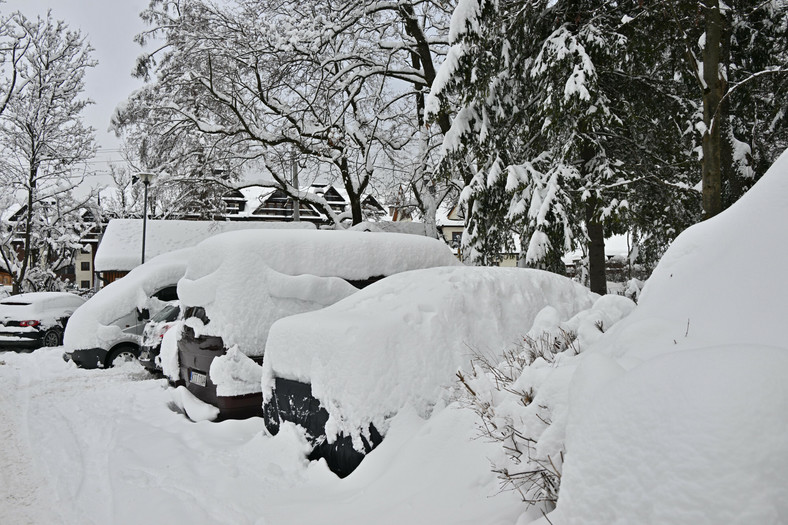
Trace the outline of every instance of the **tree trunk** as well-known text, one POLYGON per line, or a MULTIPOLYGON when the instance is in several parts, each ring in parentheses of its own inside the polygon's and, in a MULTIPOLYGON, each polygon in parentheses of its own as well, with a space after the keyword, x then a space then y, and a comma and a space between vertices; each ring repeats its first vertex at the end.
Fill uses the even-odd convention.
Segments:
MULTIPOLYGON (((420 59, 427 87, 431 88, 436 75, 436 69, 433 62, 429 43, 419 22, 412 4, 402 3, 399 7, 406 33, 416 41, 416 48, 417 54, 412 54, 412 59, 416 68, 415 58, 420 59)), ((440 115, 437 121, 442 133, 445 135, 449 130, 451 125, 448 115, 440 115)))
POLYGON ((722 45, 724 41, 724 18, 719 7, 719 0, 709 0, 706 5, 705 22, 706 34, 705 45, 703 49, 703 80, 705 84, 703 93, 704 121, 706 128, 702 141, 703 158, 702 167, 702 192, 703 218, 708 219, 722 211, 722 168, 721 163, 723 152, 722 115, 720 105, 726 89, 726 83, 720 74, 722 45))
POLYGON ((586 202, 586 226, 589 239, 588 247, 590 290, 601 295, 607 294, 605 247, 604 232, 603 224, 595 217, 597 201, 595 197, 591 197, 586 202))
POLYGON ((363 220, 362 208, 361 201, 362 195, 366 185, 362 185, 357 191, 352 183, 348 162, 346 157, 343 157, 340 162, 340 169, 345 187, 347 192, 349 203, 351 209, 352 225, 360 224, 363 220))
POLYGON ((25 278, 31 256, 33 210, 34 196, 36 188, 37 174, 38 167, 35 161, 30 165, 27 193, 27 211, 25 215, 25 231, 23 239, 23 251, 21 264, 19 269, 13 277, 13 284, 12 293, 17 294, 22 292, 22 284, 25 278))

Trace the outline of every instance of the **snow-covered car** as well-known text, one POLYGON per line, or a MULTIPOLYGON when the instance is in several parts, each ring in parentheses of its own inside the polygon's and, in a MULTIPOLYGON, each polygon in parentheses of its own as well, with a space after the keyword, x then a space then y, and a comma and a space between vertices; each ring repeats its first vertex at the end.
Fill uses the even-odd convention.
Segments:
POLYGON ((63 333, 69 319, 76 310, 85 303, 85 299, 77 295, 65 292, 33 292, 6 297, 0 301, 0 349, 34 349, 46 346, 58 346, 62 344, 63 338, 63 333))
POLYGON ((164 372, 173 381, 182 380, 190 392, 200 400, 219 408, 219 419, 262 415, 261 376, 265 344, 270 326, 278 319, 299 313, 321 309, 357 292, 360 288, 390 275, 414 269, 461 264, 446 245, 438 240, 416 235, 343 231, 249 231, 220 234, 197 246, 191 256, 185 277, 178 283, 178 294, 185 312, 184 325, 177 343, 177 355, 167 357, 167 345, 163 345, 161 358, 164 372))
POLYGON ((268 337, 262 377, 265 425, 275 435, 284 420, 302 426, 314 448, 309 459, 325 458, 330 469, 343 478, 355 469, 367 453, 376 447, 385 436, 391 418, 407 406, 426 418, 458 370, 469 363, 475 352, 481 354, 520 343, 541 310, 550 305, 559 319, 567 320, 592 306, 598 296, 569 278, 538 270, 517 268, 460 267, 425 269, 391 276, 325 309, 284 318, 273 324, 268 337))
POLYGON ((100 368, 109 367, 119 362, 139 358, 143 331, 151 315, 155 315, 171 301, 177 300, 176 283, 185 273, 187 257, 191 247, 158 256, 139 266, 126 275, 101 289, 80 308, 70 320, 64 335, 64 359, 84 368, 100 368))
POLYGON ((141 351, 139 357, 139 362, 149 371, 155 373, 161 372, 161 366, 159 356, 162 339, 167 331, 172 328, 180 316, 181 310, 179 302, 175 301, 166 306, 149 320, 143 331, 141 351))

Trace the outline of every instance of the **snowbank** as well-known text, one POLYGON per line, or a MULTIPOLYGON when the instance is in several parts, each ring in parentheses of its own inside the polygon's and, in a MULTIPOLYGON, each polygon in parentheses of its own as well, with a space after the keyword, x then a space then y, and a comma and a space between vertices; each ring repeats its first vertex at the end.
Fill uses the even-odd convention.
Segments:
POLYGON ((593 403, 575 404, 568 429, 567 454, 557 514, 549 519, 554 523, 608 524, 613 523, 672 523, 717 524, 784 523, 788 517, 788 442, 785 438, 788 428, 788 384, 784 380, 784 371, 788 369, 788 353, 785 349, 750 345, 736 345, 672 353, 651 360, 604 383, 595 393, 593 403))
POLYGON ((788 367, 788 347, 783 332, 788 281, 781 277, 788 250, 788 153, 784 154, 754 187, 729 210, 682 233, 666 253, 644 289, 637 310, 602 337, 584 357, 572 381, 566 444, 566 458, 557 510, 549 516, 551 523, 781 523, 788 520, 788 446, 784 438, 787 430, 788 390, 783 376, 788 367))
POLYGON ((152 306, 150 296, 161 289, 176 284, 186 271, 186 262, 189 252, 188 248, 161 255, 136 268, 124 277, 109 284, 98 292, 74 312, 67 325, 64 336, 64 346, 71 350, 101 347, 117 339, 120 328, 112 323, 137 308, 144 309, 152 306))
POLYGON ((178 296, 185 306, 203 306, 210 321, 198 333, 220 336, 228 347, 236 344, 242 353, 251 356, 262 356, 269 328, 279 318, 325 307, 359 291, 345 280, 363 280, 418 268, 460 264, 446 245, 435 239, 403 234, 336 231, 244 231, 218 235, 201 243, 191 255, 185 277, 178 284, 178 296))
POLYGON ((275 376, 312 384, 313 394, 330 413, 328 428, 335 428, 337 432, 352 435, 371 422, 384 433, 390 417, 408 404, 425 417, 442 394, 442 387, 453 381, 455 372, 469 361, 474 352, 486 353, 517 344, 529 329, 537 314, 547 305, 551 305, 563 321, 592 305, 596 296, 583 287, 563 277, 542 271, 510 268, 458 267, 429 269, 404 273, 387 278, 326 309, 283 319, 273 325, 266 346, 266 358, 263 363, 263 394, 267 401, 275 376))
MULTIPOLYGON (((315 229, 313 224, 304 222, 218 221, 158 220, 148 220, 146 226, 146 261, 164 253, 194 246, 208 237, 229 231, 259 229, 315 229)), ((95 264, 96 271, 128 271, 140 265, 140 252, 142 240, 142 219, 113 219, 108 224, 96 253, 95 264)))
POLYGON ((788 256, 788 153, 784 153, 755 186, 730 208, 714 218, 695 225, 684 232, 677 238, 663 257, 642 291, 637 312, 629 321, 617 327, 621 332, 607 341, 605 352, 614 356, 626 356, 639 361, 660 353, 714 344, 724 345, 734 342, 785 346, 785 309, 780 306, 788 295, 788 281, 785 277, 785 262, 788 256), (654 337, 642 338, 637 334, 645 329, 654 337))

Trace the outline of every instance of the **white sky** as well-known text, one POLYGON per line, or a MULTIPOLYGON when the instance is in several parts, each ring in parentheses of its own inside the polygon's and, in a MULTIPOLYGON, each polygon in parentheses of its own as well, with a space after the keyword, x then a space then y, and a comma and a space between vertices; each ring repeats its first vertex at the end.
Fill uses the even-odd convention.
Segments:
POLYGON ((90 168, 103 173, 108 173, 108 160, 119 160, 118 150, 119 144, 113 133, 107 131, 110 118, 116 106, 134 90, 141 86, 142 82, 130 76, 136 59, 143 49, 132 40, 134 36, 145 28, 138 15, 148 4, 148 0, 5 0, 4 4, 0 4, 0 12, 6 14, 19 10, 28 18, 34 19, 39 15, 43 17, 50 8, 54 19, 63 20, 73 29, 80 29, 94 48, 93 57, 99 64, 87 73, 85 83, 85 95, 96 103, 86 109, 84 115, 87 123, 96 129, 96 136, 100 149, 96 159, 91 163, 90 168))

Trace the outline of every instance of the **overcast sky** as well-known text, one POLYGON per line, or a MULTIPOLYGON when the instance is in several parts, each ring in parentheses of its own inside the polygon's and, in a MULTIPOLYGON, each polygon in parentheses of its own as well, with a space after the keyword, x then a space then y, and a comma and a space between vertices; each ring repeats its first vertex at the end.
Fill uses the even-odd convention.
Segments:
POLYGON ((96 136, 101 150, 91 168, 107 173, 107 160, 118 158, 118 143, 113 134, 107 131, 110 118, 116 106, 143 83, 130 76, 136 57, 143 51, 132 39, 145 27, 138 14, 148 5, 148 0, 5 0, 5 4, 0 4, 0 11, 5 14, 20 10, 28 18, 44 17, 50 8, 54 19, 65 21, 73 29, 79 29, 86 35, 94 50, 93 56, 99 64, 87 73, 85 83, 86 96, 96 103, 85 110, 85 121, 96 129, 96 136))

